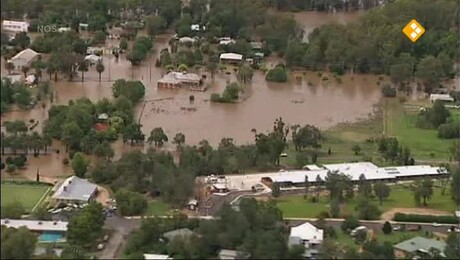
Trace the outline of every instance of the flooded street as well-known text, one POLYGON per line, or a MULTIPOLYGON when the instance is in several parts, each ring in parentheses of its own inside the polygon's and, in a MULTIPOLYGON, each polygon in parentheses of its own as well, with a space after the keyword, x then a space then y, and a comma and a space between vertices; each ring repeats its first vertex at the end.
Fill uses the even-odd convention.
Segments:
MULTIPOLYGON (((205 84, 210 84, 211 88, 204 92, 193 92, 185 89, 179 90, 157 89, 156 82, 165 72, 154 65, 160 50, 167 47, 170 35, 156 38, 154 46, 155 51, 141 66, 133 67, 122 55, 118 61, 112 55, 106 54, 103 60, 105 67, 100 83, 94 65, 85 74, 85 82, 80 82, 81 74, 77 75, 71 83, 60 75, 57 83, 53 81, 54 97, 54 104, 67 104, 70 100, 85 97, 95 101, 105 97, 112 98, 111 86, 116 79, 141 80, 146 88, 145 99, 136 108, 136 119, 140 119, 142 130, 147 137, 154 127, 163 127, 171 141, 176 133, 181 132, 185 134, 187 144, 195 144, 204 139, 215 145, 224 137, 234 138, 235 142, 239 144, 254 142, 253 129, 264 132, 271 129, 273 121, 280 116, 289 124, 312 124, 324 129, 341 122, 349 122, 366 117, 373 111, 373 107, 380 99, 380 87, 376 86, 377 77, 372 75, 347 75, 340 77, 343 83, 339 84, 332 75, 325 74, 329 79, 324 81, 314 72, 298 73, 291 75, 289 83, 280 84, 266 82, 263 72, 256 72, 251 83, 244 86, 245 100, 237 104, 219 104, 208 102, 212 93, 221 93, 227 83, 236 81, 234 69, 226 68, 230 75, 224 72, 217 73, 213 81, 208 74, 205 84), (189 100, 191 94, 196 98, 192 104, 189 100)), ((60 176, 70 173, 71 169, 62 163, 64 156, 61 150, 61 156, 51 152, 48 156, 30 159, 26 177, 35 178, 36 165, 40 165, 40 172, 44 175, 60 176)), ((345 23, 358 18, 358 13, 342 13, 332 14, 309 12, 293 13, 307 34, 320 25, 333 21, 345 23)), ((41 122, 36 129, 40 131, 43 123, 47 117, 49 105, 45 108, 38 106, 30 111, 11 111, 2 116, 2 121, 19 119, 24 120, 34 119, 41 122)), ((116 151, 115 159, 121 156, 122 152, 133 149, 119 141, 112 145, 116 151)), ((116 46, 117 42, 107 41, 107 46, 116 46)), ((48 79, 49 75, 43 74, 44 79, 48 79)))

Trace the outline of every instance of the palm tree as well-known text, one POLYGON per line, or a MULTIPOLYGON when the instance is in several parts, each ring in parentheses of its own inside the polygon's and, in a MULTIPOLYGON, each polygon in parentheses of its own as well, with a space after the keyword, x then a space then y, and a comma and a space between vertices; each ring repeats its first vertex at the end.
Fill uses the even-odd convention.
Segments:
POLYGON ((246 83, 252 80, 253 75, 253 71, 249 66, 245 65, 244 65, 240 67, 237 74, 237 79, 242 82, 245 83, 246 83))
POLYGON ((99 82, 101 82, 101 75, 103 71, 104 73, 105 68, 101 60, 96 64, 96 71, 98 72, 99 76, 99 82))
POLYGON ((87 70, 88 72, 88 62, 85 60, 83 59, 78 62, 78 71, 80 71, 82 75, 82 82, 84 82, 84 74, 87 70))
POLYGON ((46 66, 46 70, 49 75, 50 80, 51 80, 53 73, 54 75, 54 81, 57 82, 57 68, 53 62, 48 62, 46 66))
POLYGON ((11 71, 14 70, 15 67, 13 63, 9 62, 8 61, 5 65, 5 68, 8 72, 8 74, 11 74, 11 71))

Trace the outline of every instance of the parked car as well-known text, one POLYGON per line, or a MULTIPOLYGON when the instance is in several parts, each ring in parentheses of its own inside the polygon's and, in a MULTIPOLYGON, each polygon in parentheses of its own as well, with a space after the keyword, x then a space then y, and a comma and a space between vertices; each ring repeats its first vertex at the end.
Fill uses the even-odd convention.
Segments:
POLYGON ((402 231, 402 227, 400 226, 393 226, 392 230, 393 228, 393 231, 402 231))
POLYGON ((431 224, 435 227, 437 227, 442 226, 442 225, 436 222, 434 222, 431 224))
POLYGON ((460 228, 458 228, 453 226, 451 227, 446 231, 450 233, 451 232, 455 232, 460 233, 460 228))

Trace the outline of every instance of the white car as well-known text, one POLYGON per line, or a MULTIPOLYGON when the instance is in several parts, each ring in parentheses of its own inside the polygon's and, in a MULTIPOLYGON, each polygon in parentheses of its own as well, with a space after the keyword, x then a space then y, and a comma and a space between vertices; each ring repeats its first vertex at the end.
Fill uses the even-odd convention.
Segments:
POLYGON ((460 233, 460 228, 450 228, 446 231, 449 233, 451 232, 455 232, 460 233))
POLYGON ((434 222, 431 224, 435 227, 439 227, 442 226, 442 225, 436 222, 434 222))

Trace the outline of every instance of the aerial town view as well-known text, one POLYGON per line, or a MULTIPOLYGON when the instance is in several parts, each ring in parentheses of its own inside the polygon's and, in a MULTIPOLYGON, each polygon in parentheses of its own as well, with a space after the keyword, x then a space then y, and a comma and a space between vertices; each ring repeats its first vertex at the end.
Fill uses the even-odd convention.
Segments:
POLYGON ((0 102, 1 124, 1 259, 460 259, 460 0, 1 0, 1 89, 0 102))

